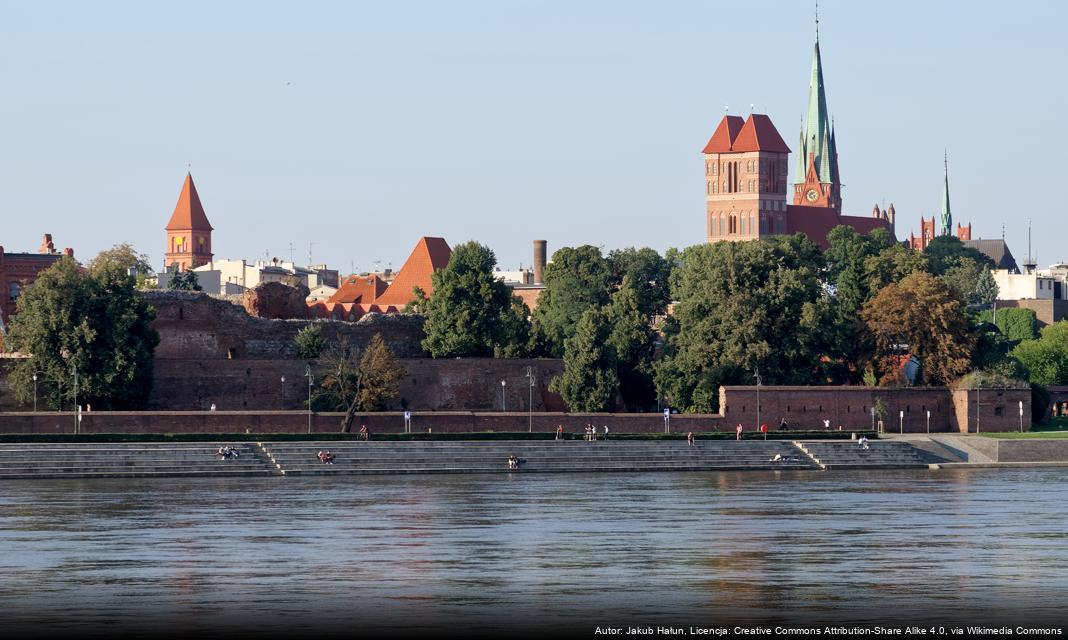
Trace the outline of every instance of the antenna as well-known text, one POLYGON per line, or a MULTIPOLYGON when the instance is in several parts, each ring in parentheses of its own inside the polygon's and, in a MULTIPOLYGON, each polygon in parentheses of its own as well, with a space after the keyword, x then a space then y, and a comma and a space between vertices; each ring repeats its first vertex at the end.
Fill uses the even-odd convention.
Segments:
POLYGON ((819 30, 819 21, 818 4, 818 0, 815 0, 815 21, 816 35, 816 39, 818 42, 819 30))
POLYGON ((308 253, 308 265, 311 265, 313 261, 312 257, 313 253, 313 246, 319 242, 309 242, 308 253))
POLYGON ((290 242, 289 245, 290 259, 290 263, 294 263, 294 246, 292 242, 290 242))

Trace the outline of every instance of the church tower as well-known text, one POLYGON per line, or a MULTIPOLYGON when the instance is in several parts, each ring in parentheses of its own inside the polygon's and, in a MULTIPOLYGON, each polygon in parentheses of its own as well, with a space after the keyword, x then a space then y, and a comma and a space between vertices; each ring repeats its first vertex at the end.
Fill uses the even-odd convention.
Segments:
POLYGON ((944 158, 944 182, 942 198, 940 222, 941 224, 941 235, 945 236, 949 236, 953 234, 953 223, 950 203, 948 181, 948 157, 944 158))
POLYGON ((797 160, 793 200, 794 205, 829 208, 841 214, 841 187, 838 168, 838 160, 833 123, 829 120, 824 84, 817 28, 817 33, 812 64, 807 114, 800 136, 800 147, 797 160))
POLYGON ((166 227, 167 237, 167 245, 165 253, 165 269, 176 265, 179 271, 188 270, 211 262, 213 256, 211 248, 211 233, 213 229, 206 216, 191 176, 188 172, 183 187, 171 218, 166 227))

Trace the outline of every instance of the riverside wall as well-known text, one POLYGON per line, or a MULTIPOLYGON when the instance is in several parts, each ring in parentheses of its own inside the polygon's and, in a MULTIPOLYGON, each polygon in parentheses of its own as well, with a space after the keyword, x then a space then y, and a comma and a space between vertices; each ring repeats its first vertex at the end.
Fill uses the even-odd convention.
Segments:
MULTIPOLYGON (((172 412, 83 412, 79 433, 142 434, 202 433, 233 434, 308 433, 310 415, 302 411, 262 411, 258 412, 212 411, 172 412)), ((490 431, 526 432, 530 427, 534 432, 553 433, 560 424, 571 434, 582 433, 586 424, 593 423, 601 429, 608 424, 611 433, 662 433, 666 429, 662 414, 590 414, 503 412, 412 412, 412 432, 452 433, 490 431)), ((0 413, 0 434, 70 434, 75 431, 75 415, 69 412, 9 413, 0 413)), ((403 411, 356 414, 351 431, 355 432, 364 424, 374 433, 401 433, 404 429, 403 411)), ((672 415, 670 429, 674 432, 709 432, 720 426, 719 415, 672 415)), ((311 433, 316 434, 339 433, 343 413, 318 413, 311 415, 311 433)))

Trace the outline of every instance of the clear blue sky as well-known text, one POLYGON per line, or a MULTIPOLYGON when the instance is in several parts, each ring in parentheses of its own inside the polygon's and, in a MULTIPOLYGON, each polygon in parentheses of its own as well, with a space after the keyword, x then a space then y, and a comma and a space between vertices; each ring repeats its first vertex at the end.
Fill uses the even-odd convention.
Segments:
MULTIPOLYGON (((531 263, 531 239, 547 238, 551 251, 565 245, 681 247, 704 241, 704 190, 700 151, 725 108, 745 116, 751 104, 770 115, 793 149, 805 105, 813 39, 812 2, 733 1, 647 2, 221 2, 32 2, 4 0, 0 4, 0 212, 0 243, 9 251, 36 250, 41 233, 52 232, 58 246, 73 246, 82 260, 117 242, 129 241, 161 264, 165 226, 189 162, 214 231, 215 257, 289 257, 290 242, 300 263, 314 241, 313 258, 341 269, 369 269, 375 259, 398 268, 420 235, 441 235, 453 245, 472 238, 491 246, 507 269, 531 263)), ((874 202, 896 203, 900 239, 940 206, 943 149, 948 148, 955 219, 973 222, 976 237, 1006 237, 1018 259, 1027 253, 1027 218, 1034 220, 1034 252, 1042 264, 1068 259, 1064 246, 1068 40, 1062 32, 1068 12, 1060 2, 854 2, 822 0, 820 30, 828 100, 836 121, 846 213, 868 215, 874 202)))

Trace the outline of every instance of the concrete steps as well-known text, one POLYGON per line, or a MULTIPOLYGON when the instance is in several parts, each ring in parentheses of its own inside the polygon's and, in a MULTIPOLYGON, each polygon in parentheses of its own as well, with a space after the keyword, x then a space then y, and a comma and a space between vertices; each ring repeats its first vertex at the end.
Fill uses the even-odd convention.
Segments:
POLYGON ((610 440, 597 442, 572 441, 408 442, 380 442, 262 443, 268 455, 286 475, 376 474, 411 473, 508 473, 507 458, 511 454, 525 460, 519 471, 542 473, 578 472, 756 470, 775 469, 813 469, 817 466, 789 442, 777 441, 762 442, 704 441, 691 448, 684 442, 614 442, 610 440), (335 456, 335 464, 321 464, 315 455, 321 450, 330 450, 335 456), (770 462, 776 453, 790 461, 770 462))
POLYGON ((233 445, 240 455, 236 458, 224 459, 217 455, 218 449, 226 443, 203 443, 181 444, 159 443, 70 443, 56 444, 34 443, 0 443, 0 479, 131 477, 247 477, 277 475, 251 442, 233 445))
POLYGON ((884 468, 925 468, 937 461, 934 456, 905 442, 869 441, 869 449, 865 450, 855 441, 807 441, 798 443, 824 469, 849 469, 860 468, 867 469, 884 468))

